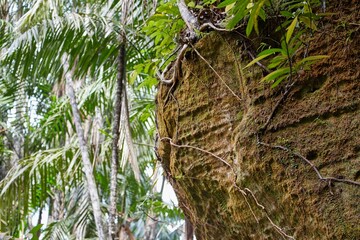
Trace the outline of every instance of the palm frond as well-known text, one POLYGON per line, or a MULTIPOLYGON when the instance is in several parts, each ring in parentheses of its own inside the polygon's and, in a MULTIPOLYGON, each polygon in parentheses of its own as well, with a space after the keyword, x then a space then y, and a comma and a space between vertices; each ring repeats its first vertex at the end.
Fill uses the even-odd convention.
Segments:
POLYGON ((133 82, 127 89, 128 102, 123 101, 123 106, 120 147, 122 166, 117 175, 117 180, 121 190, 117 202, 118 210, 124 214, 124 222, 129 217, 134 218, 132 228, 133 232, 138 232, 137 237, 142 237, 142 229, 134 230, 135 223, 144 226, 147 212, 153 212, 159 218, 177 221, 171 216, 178 216, 176 210, 164 207, 153 208, 162 205, 160 201, 152 199, 157 193, 148 193, 153 187, 149 177, 149 169, 155 168, 155 158, 151 147, 154 134, 154 80, 151 76, 159 59, 147 60, 154 57, 153 40, 140 30, 147 20, 148 13, 153 13, 157 2, 144 0, 129 2, 128 15, 121 16, 122 2, 100 0, 82 3, 53 0, 35 0, 31 9, 22 9, 26 14, 18 21, 14 23, 15 13, 11 13, 9 22, 0 20, 0 33, 4 36, 0 40, 0 131, 6 128, 6 135, 0 135, 0 156, 9 159, 14 152, 10 145, 17 134, 25 139, 22 148, 25 154, 9 171, 6 177, 0 182, 0 231, 9 231, 13 236, 26 232, 27 224, 21 224, 26 218, 43 209, 49 209, 49 215, 55 214, 54 207, 63 213, 46 227, 44 239, 88 239, 96 237, 93 215, 84 178, 70 104, 65 95, 63 67, 60 60, 64 53, 69 54, 69 64, 74 73, 73 78, 78 84, 76 92, 82 123, 86 130, 86 138, 98 188, 101 193, 102 210, 106 212, 109 200, 110 162, 112 112, 114 107, 116 68, 116 59, 118 52, 120 31, 125 29, 127 36, 127 73, 135 72, 133 82), (56 206, 56 199, 60 196, 64 203, 56 206), (121 22, 122 17, 126 17, 126 27, 121 22), (141 64, 148 71, 138 71, 141 64), (22 115, 14 122, 16 114, 22 115))

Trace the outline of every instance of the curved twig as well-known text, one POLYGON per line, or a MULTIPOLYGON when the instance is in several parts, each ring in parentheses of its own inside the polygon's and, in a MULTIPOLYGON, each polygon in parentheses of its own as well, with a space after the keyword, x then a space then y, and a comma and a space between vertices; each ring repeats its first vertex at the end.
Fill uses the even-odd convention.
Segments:
POLYGON ((299 153, 295 152, 288 148, 280 145, 272 145, 262 142, 258 141, 257 143, 260 145, 261 145, 275 149, 279 149, 288 152, 293 155, 296 156, 301 159, 306 163, 311 166, 311 167, 314 171, 318 177, 321 181, 324 181, 329 183, 333 181, 334 182, 339 182, 352 185, 359 186, 360 186, 360 182, 358 182, 346 179, 341 179, 333 177, 323 177, 317 167, 309 160, 305 157, 299 153))
POLYGON ((188 44, 184 44, 181 49, 179 53, 173 66, 173 74, 171 78, 170 79, 166 79, 165 76, 168 71, 170 71, 172 64, 173 63, 169 63, 165 68, 163 72, 161 74, 158 70, 156 73, 160 81, 165 84, 173 84, 176 80, 178 78, 181 65, 181 62, 184 57, 186 51, 188 46, 188 44))
MULTIPOLYGON (((270 223, 275 229, 279 234, 290 239, 295 239, 295 238, 285 233, 285 231, 280 227, 274 223, 268 214, 265 208, 262 204, 260 204, 253 192, 248 188, 242 189, 236 184, 237 174, 232 166, 226 161, 224 159, 213 153, 198 147, 193 146, 189 145, 179 145, 174 143, 171 138, 167 137, 163 137, 159 140, 162 141, 168 141, 170 145, 179 148, 187 148, 194 149, 196 150, 210 155, 223 163, 233 171, 234 177, 233 186, 241 193, 245 200, 245 201, 249 208, 256 221, 259 223, 259 220, 256 215, 250 203, 247 198, 248 194, 246 194, 245 190, 249 192, 254 200, 257 206, 266 214, 266 218, 268 219, 270 223)), ((184 205, 187 209, 191 212, 189 208, 188 208, 184 205)))
POLYGON ((179 145, 174 143, 171 138, 167 137, 164 137, 160 139, 161 141, 165 140, 169 141, 170 145, 174 146, 178 148, 189 148, 197 150, 208 154, 221 161, 222 162, 227 166, 234 172, 235 172, 233 168, 230 164, 220 157, 215 154, 208 151, 194 146, 188 145, 179 145))

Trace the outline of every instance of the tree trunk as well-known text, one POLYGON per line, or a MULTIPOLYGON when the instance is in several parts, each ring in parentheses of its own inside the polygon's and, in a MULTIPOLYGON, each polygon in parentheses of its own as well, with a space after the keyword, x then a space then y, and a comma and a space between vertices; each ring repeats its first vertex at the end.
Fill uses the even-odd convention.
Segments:
POLYGON ((84 137, 84 132, 76 98, 73 83, 73 75, 69 68, 68 57, 66 53, 62 57, 62 65, 63 65, 66 82, 66 92, 69 97, 73 115, 76 131, 78 136, 79 146, 81 152, 83 169, 86 179, 86 183, 88 191, 90 196, 93 212, 94 217, 98 235, 100 240, 104 240, 107 239, 106 235, 106 231, 104 231, 103 218, 101 210, 101 203, 96 184, 92 166, 89 155, 88 147, 84 137))
POLYGON ((126 69, 125 42, 125 36, 121 39, 122 41, 120 47, 118 59, 118 68, 116 88, 115 96, 114 117, 112 129, 112 145, 111 168, 110 193, 110 198, 109 221, 109 235, 111 239, 115 239, 116 232, 117 208, 116 209, 117 201, 117 178, 119 163, 119 148, 120 126, 120 122, 122 109, 121 109, 123 98, 123 89, 125 86, 125 80, 126 76, 125 73, 126 69))
POLYGON ((246 50, 248 46, 238 33, 211 33, 200 40, 193 49, 189 49, 182 63, 182 75, 174 86, 160 85, 157 97, 157 115, 159 139, 158 154, 168 177, 179 199, 180 206, 193 225, 197 239, 318 239, 360 239, 359 219, 360 175, 360 73, 359 68, 360 60, 359 5, 353 1, 334 2, 327 11, 338 13, 333 16, 324 18, 321 23, 324 27, 314 35, 309 48, 311 55, 330 55, 329 59, 317 63, 290 88, 286 87, 287 83, 272 89, 270 85, 258 82, 263 76, 263 69, 257 66, 242 70, 244 66, 252 60, 246 50))

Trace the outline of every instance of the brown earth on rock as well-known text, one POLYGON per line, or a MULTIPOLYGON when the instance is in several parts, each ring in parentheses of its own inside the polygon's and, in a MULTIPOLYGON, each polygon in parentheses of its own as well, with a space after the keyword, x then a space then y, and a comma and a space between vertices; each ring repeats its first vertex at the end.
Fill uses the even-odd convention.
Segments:
POLYGON ((264 75, 262 67, 256 66, 242 70, 251 60, 247 51, 247 42, 237 33, 210 33, 199 41, 195 46, 196 51, 189 49, 182 63, 182 74, 174 87, 160 84, 157 99, 157 116, 159 139, 158 153, 170 182, 173 186, 179 199, 180 206, 193 225, 198 240, 211 239, 360 239, 360 187, 350 182, 360 182, 360 4, 355 1, 332 2, 326 11, 334 14, 321 19, 318 29, 310 41, 309 55, 329 55, 329 58, 312 65, 311 70, 302 74, 284 97, 288 83, 284 82, 272 89, 270 85, 258 82, 264 75), (319 171, 322 177, 332 177, 339 181, 321 181, 315 170, 319 171))

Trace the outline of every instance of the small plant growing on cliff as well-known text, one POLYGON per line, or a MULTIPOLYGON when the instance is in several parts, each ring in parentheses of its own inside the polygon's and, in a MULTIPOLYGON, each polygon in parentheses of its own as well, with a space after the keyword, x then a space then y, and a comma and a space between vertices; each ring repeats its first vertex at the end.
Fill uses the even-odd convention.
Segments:
MULTIPOLYGON (((280 32, 281 40, 276 40, 278 46, 270 46, 266 49, 260 52, 256 58, 248 64, 245 68, 249 67, 263 59, 270 58, 266 70, 270 73, 264 77, 261 81, 273 82, 272 87, 275 87, 287 78, 291 81, 297 74, 302 75, 315 61, 329 57, 324 55, 308 56, 307 51, 307 44, 302 40, 306 34, 310 34, 317 29, 315 21, 319 19, 318 15, 314 14, 312 8, 320 6, 321 2, 318 0, 305 0, 307 1, 295 0, 290 2, 281 0, 245 0, 241 1, 231 0, 225 0, 215 7, 226 13, 228 17, 222 22, 230 30, 235 28, 241 22, 240 26, 246 25, 245 32, 246 36, 250 37, 253 32, 260 36, 259 25, 259 21, 263 24, 270 22, 276 24, 275 32, 280 32), (303 54, 303 58, 299 58, 300 50, 303 54)), ((157 10, 157 13, 148 21, 148 25, 144 29, 147 35, 154 39, 155 44, 154 49, 154 57, 148 63, 141 67, 142 71, 149 68, 149 76, 154 74, 153 67, 148 66, 160 65, 164 66, 174 57, 174 53, 170 53, 171 46, 175 47, 172 41, 184 25, 175 6, 175 1, 171 0, 157 10), (164 24, 170 27, 159 27, 164 24)), ((204 1, 202 6, 193 2, 188 3, 188 7, 193 8, 209 7, 214 8, 215 1, 204 1)), ((223 30, 216 26, 215 30, 223 30)), ((152 84, 156 83, 152 80, 152 84)))
POLYGON ((249 37, 253 30, 259 35, 259 30, 258 26, 259 18, 265 22, 267 17, 266 12, 271 12, 271 16, 275 16, 278 23, 276 30, 281 32, 282 37, 280 41, 280 47, 271 47, 260 52, 257 57, 250 62, 245 68, 248 68, 261 60, 267 58, 271 58, 266 69, 272 72, 264 77, 260 81, 273 82, 272 87, 275 87, 286 79, 292 80, 293 76, 297 74, 303 75, 304 71, 309 70, 311 66, 315 61, 329 57, 325 55, 307 56, 306 50, 302 59, 296 59, 301 47, 305 45, 301 38, 306 34, 316 30, 315 20, 319 20, 319 16, 313 13, 312 7, 320 4, 320 1, 314 0, 301 1, 297 0, 289 2, 285 1, 281 1, 261 0, 257 1, 249 0, 244 1, 226 0, 217 7, 226 7, 226 11, 233 16, 228 22, 227 27, 231 29, 235 27, 241 20, 247 21, 246 34, 249 37))

